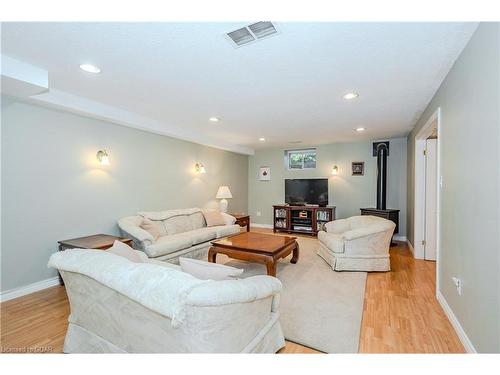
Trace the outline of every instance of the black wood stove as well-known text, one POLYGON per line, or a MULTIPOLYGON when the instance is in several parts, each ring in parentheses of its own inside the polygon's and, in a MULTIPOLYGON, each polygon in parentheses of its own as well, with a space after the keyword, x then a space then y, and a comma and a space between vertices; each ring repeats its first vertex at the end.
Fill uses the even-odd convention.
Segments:
POLYGON ((387 158, 389 155, 389 141, 385 142, 373 142, 373 156, 377 156, 377 199, 376 208, 361 208, 361 215, 369 215, 381 217, 393 221, 396 225, 394 234, 398 233, 399 225, 399 214, 400 210, 396 209, 386 209, 387 177, 387 158))

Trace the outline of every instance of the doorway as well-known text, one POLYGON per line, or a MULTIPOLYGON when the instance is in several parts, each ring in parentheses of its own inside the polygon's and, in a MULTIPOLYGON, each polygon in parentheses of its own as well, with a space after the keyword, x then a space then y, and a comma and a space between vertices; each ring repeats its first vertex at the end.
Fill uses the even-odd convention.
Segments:
POLYGON ((440 109, 438 108, 416 135, 415 138, 415 168, 414 181, 415 189, 414 212, 414 235, 413 246, 415 258, 436 261, 436 286, 439 290, 439 230, 440 190, 442 179, 440 172, 440 159, 439 154, 441 137, 440 132, 440 109))
POLYGON ((437 127, 436 130, 436 134, 429 137, 426 141, 424 156, 425 158, 425 208, 424 219, 425 223, 424 230, 424 259, 435 261, 436 259, 437 247, 437 127))

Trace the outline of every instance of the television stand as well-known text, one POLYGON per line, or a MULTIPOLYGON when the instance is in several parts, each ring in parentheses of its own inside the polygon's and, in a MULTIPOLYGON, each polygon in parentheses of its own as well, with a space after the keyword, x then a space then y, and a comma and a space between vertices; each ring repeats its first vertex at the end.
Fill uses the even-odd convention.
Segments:
POLYGON ((322 229, 324 224, 335 219, 335 206, 328 206, 324 207, 314 206, 273 205, 273 232, 277 232, 296 233, 307 234, 315 236, 322 229))

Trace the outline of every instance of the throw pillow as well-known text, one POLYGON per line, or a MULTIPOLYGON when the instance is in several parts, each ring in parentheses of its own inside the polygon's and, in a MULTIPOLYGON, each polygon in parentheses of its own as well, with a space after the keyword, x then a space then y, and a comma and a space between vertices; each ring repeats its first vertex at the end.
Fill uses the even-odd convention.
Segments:
POLYGON ((151 220, 150 219, 144 218, 140 225, 140 227, 150 233, 155 241, 160 237, 160 231, 156 224, 151 220))
POLYGON ((234 279, 243 273, 243 269, 236 268, 219 264, 213 263, 208 262, 196 259, 186 258, 180 257, 179 261, 182 271, 188 273, 197 278, 201 280, 227 280, 234 279))
POLYGON ((215 210, 204 210, 203 213, 206 222, 208 227, 225 225, 225 223, 223 215, 219 211, 215 210))
POLYGON ((105 251, 115 255, 124 257, 133 262, 138 263, 143 263, 145 258, 141 256, 138 251, 135 250, 126 244, 120 241, 115 240, 112 247, 105 251))

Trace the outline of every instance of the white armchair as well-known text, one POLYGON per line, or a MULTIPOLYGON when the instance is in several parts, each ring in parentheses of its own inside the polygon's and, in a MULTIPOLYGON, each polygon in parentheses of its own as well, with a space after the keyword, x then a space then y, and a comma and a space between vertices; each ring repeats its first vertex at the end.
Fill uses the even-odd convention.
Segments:
POLYGON ((318 236, 320 247, 317 253, 336 271, 390 271, 390 266, 389 249, 391 240, 395 227, 395 223, 379 217, 365 215, 367 216, 356 216, 344 219, 328 222, 325 226, 325 231, 319 231, 318 236))

